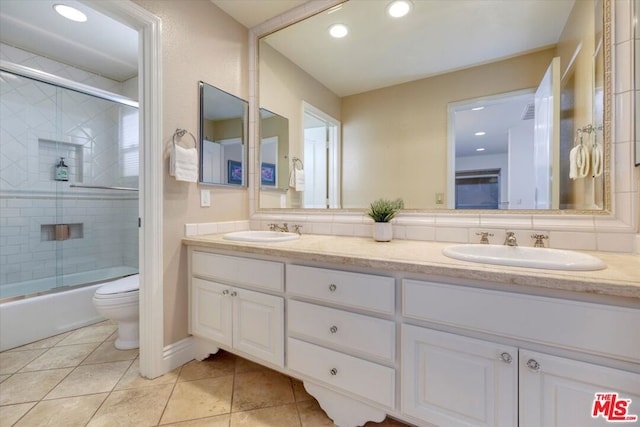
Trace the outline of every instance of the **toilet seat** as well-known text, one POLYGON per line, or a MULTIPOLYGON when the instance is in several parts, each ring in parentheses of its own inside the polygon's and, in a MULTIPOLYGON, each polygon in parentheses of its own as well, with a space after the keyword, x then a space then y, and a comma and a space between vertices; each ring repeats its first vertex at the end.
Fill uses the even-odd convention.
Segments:
POLYGON ((126 295, 124 294, 135 292, 136 296, 139 292, 139 277, 138 273, 133 275, 116 280, 98 288, 95 293, 95 297, 101 298, 118 297, 118 295, 126 295))

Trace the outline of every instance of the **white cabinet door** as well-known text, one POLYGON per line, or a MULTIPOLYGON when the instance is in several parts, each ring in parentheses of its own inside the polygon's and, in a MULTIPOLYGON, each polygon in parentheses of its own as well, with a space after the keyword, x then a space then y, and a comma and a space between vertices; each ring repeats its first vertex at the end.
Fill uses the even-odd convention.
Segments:
POLYGON ((640 425, 640 374, 600 366, 559 357, 521 350, 520 355, 520 427, 607 426, 613 421, 620 422, 624 425, 640 425), (594 418, 594 402, 597 393, 603 394, 599 400, 594 418), (616 417, 628 417, 636 415, 636 423, 629 420, 616 419, 616 417), (631 399, 631 402, 619 403, 624 399, 631 399), (614 402, 611 393, 617 394, 614 402))
POLYGON ((517 348, 408 325, 402 325, 402 411, 406 414, 443 427, 466 426, 491 426, 496 427, 517 425, 517 348))
POLYGON ((237 288, 233 288, 231 293, 233 304, 233 347, 266 361, 282 366, 284 365, 284 307, 283 298, 237 288))
POLYGON ((230 296, 230 287, 215 282, 207 281, 196 278, 192 278, 191 305, 191 334, 213 340, 219 343, 232 346, 232 302, 230 296))

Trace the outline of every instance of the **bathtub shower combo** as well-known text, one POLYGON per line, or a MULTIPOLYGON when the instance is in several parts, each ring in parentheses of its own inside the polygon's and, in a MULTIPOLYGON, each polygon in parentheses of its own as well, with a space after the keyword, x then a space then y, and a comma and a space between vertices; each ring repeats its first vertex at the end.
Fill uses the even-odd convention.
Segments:
POLYGON ((97 289, 111 281, 138 273, 138 104, 128 98, 18 65, 0 61, 1 114, 0 225, 0 351, 103 320, 92 300, 97 289))

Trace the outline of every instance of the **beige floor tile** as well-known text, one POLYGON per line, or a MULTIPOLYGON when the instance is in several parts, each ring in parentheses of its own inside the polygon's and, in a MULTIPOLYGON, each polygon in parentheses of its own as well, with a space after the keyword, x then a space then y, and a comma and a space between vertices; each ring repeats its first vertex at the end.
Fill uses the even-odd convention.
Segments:
POLYGON ((191 420, 229 413, 231 408, 231 402, 234 378, 231 376, 226 376, 186 382, 178 382, 175 387, 161 420, 162 424, 174 423, 184 421, 191 420))
POLYGON ((117 326, 108 322, 103 322, 98 324, 80 329, 74 331, 58 343, 57 346, 79 344, 93 343, 96 342, 101 343, 107 339, 117 328, 117 326))
POLYGON ((36 402, 30 402, 28 403, 24 403, 12 405, 4 406, 0 407, 0 426, 12 426, 26 413, 34 406, 35 406, 36 402))
POLYGON ((170 395, 173 385, 168 384, 134 389, 112 392, 100 408, 96 414, 87 425, 87 427, 126 426, 154 426, 158 424, 163 410, 170 395))
POLYGON ((4 374, 0 375, 0 383, 1 383, 5 380, 9 378, 12 375, 7 374, 4 374))
POLYGON ((211 378, 229 375, 234 375, 237 356, 221 350, 216 354, 211 356, 203 361, 194 360, 184 365, 181 370, 178 381, 191 381, 200 379, 211 378))
POLYGON ((69 367, 74 367, 81 363, 97 346, 96 342, 88 344, 83 344, 55 347, 48 349, 41 355, 23 368, 21 372, 34 371, 69 367))
POLYGON ((297 402, 301 402, 305 401, 314 400, 314 399, 305 389, 302 381, 292 378, 291 380, 296 403, 297 402))
POLYGON ((13 352, 14 351, 33 350, 38 349, 49 348, 53 347, 73 332, 71 331, 60 334, 38 341, 19 347, 7 351, 13 352))
POLYGON ((230 427, 301 427, 295 403, 291 405, 279 406, 241 412, 232 413, 230 427))
POLYGON ((46 426, 57 427, 61 426, 70 427, 81 427, 85 426, 108 395, 108 393, 99 394, 43 401, 40 402, 23 417, 14 427, 42 427, 46 426))
POLYGON ((406 424, 396 420, 392 418, 387 417, 386 419, 379 423, 373 422, 369 422, 365 423, 364 427, 404 427, 411 426, 410 424, 406 424))
POLYGON ((127 370, 132 362, 127 361, 81 366, 77 367, 73 372, 58 385, 46 395, 46 399, 51 399, 106 392, 108 392, 112 390, 127 370))
POLYGON ((194 420, 176 423, 174 424, 164 424, 163 427, 229 427, 230 419, 231 415, 229 414, 222 415, 194 420))
POLYGON ((0 384, 0 405, 4 405, 36 401, 41 399, 71 372, 72 368, 50 370, 15 374, 0 384))
POLYGON ((274 371, 257 371, 255 372, 249 372, 236 375, 235 379, 233 397, 233 412, 250 410, 285 404, 295 402, 290 378, 274 371))
POLYGON ((238 357, 236 361, 236 374, 241 373, 251 372, 258 371, 272 371, 268 368, 248 360, 238 357))
POLYGON ((308 400, 310 401, 299 402, 297 405, 302 427, 332 427, 334 426, 333 422, 322 409, 316 400, 308 400))
POLYGON ((82 365, 120 361, 133 360, 137 358, 139 353, 138 349, 122 350, 115 348, 114 343, 110 341, 106 341, 99 345, 92 354, 83 361, 82 360, 82 365))
POLYGON ((114 390, 120 390, 143 387, 147 387, 162 384, 174 384, 177 380, 180 369, 179 367, 172 371, 154 379, 148 379, 141 376, 139 369, 139 359, 136 359, 115 387, 114 390))
POLYGON ((46 349, 34 349, 36 350, 14 351, 0 353, 0 374, 11 374, 17 372, 46 351, 46 349))

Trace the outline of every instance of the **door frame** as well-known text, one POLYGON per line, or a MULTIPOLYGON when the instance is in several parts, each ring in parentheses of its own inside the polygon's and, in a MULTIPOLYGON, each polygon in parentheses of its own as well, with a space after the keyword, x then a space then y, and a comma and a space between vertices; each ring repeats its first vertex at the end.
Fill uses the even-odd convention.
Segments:
POLYGON ((148 378, 158 377, 168 370, 164 358, 163 248, 163 193, 162 82, 162 56, 161 19, 129 0, 125 1, 112 0, 100 1, 80 0, 87 6, 116 20, 138 31, 139 36, 138 87, 140 122, 139 212, 140 218, 139 236, 140 284, 140 374, 148 378))

